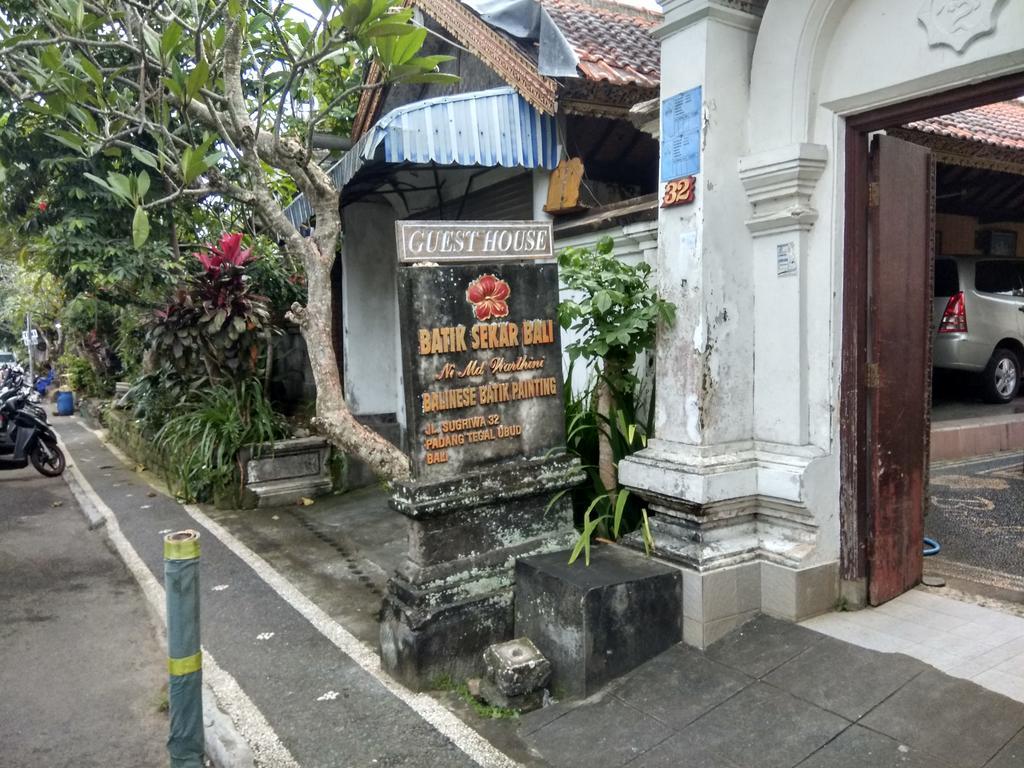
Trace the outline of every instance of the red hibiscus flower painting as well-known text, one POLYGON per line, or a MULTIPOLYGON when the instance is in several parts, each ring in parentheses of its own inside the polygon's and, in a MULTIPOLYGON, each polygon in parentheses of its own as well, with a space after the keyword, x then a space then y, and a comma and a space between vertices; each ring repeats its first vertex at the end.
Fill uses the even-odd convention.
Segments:
POLYGON ((509 312, 507 300, 511 292, 508 283, 492 274, 484 274, 469 284, 466 293, 467 301, 473 306, 474 314, 477 320, 484 321, 493 318, 507 317, 509 312))

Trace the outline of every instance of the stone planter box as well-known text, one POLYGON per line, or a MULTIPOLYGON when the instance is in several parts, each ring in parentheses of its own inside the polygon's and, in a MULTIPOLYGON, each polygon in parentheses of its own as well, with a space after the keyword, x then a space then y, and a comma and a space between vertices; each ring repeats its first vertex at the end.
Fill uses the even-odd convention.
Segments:
POLYGON ((330 467, 330 447, 326 440, 320 437, 307 437, 278 441, 271 444, 243 448, 238 455, 243 473, 243 490, 241 504, 242 508, 252 508, 293 505, 303 497, 312 498, 332 492, 332 482, 330 467))

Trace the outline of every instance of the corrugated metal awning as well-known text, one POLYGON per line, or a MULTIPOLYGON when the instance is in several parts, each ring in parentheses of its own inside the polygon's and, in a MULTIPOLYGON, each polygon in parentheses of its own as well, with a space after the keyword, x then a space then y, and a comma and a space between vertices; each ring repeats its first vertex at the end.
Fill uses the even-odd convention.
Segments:
MULTIPOLYGON (((427 99, 397 108, 382 117, 328 172, 337 186, 342 189, 365 164, 378 159, 384 162, 474 166, 494 166, 555 169, 560 155, 555 117, 538 112, 509 86, 492 90, 427 99)), ((285 213, 297 227, 312 218, 312 209, 301 194, 285 209, 285 213)))

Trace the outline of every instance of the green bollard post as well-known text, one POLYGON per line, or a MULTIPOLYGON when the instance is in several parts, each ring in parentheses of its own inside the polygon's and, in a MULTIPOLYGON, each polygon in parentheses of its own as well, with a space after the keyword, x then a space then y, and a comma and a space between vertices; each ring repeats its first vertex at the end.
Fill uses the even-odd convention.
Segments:
POLYGON ((167 743, 171 768, 203 768, 204 734, 202 700, 202 656, 200 642, 199 607, 199 532, 192 530, 185 530, 165 535, 164 539, 165 581, 168 641, 168 664, 169 678, 168 695, 170 722, 169 735, 167 743))

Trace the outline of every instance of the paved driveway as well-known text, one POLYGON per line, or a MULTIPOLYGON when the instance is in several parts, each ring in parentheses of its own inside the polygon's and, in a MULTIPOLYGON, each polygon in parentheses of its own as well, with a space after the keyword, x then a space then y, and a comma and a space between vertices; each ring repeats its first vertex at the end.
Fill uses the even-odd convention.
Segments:
POLYGON ((930 509, 925 521, 926 535, 938 540, 942 547, 941 557, 945 560, 1024 578, 1024 454, 1015 451, 998 457, 937 464, 932 466, 930 482, 930 509))

